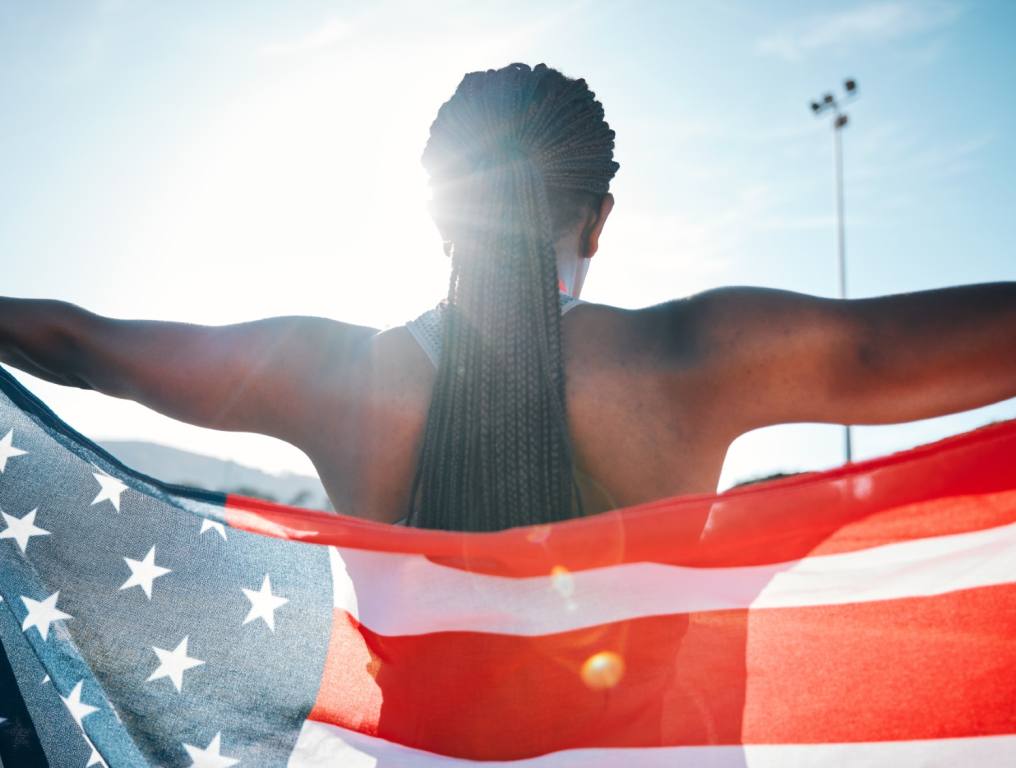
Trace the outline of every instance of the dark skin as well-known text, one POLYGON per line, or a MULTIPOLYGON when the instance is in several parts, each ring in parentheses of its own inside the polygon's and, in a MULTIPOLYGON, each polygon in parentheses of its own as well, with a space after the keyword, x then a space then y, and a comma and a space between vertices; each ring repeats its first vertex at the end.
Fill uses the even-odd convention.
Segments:
MULTIPOLYGON (((590 512, 681 494, 714 492, 729 443, 749 430, 773 424, 797 422, 880 424, 910 421, 973 408, 1016 396, 1016 282, 964 286, 858 300, 834 300, 770 289, 727 287, 637 311, 590 304, 575 309, 563 318, 569 419, 578 469, 590 512)), ((312 459, 337 511, 390 524, 405 515, 436 371, 404 326, 385 331, 314 317, 280 317, 220 327, 104 318, 65 302, 0 298, 0 361, 44 379, 136 401, 176 419, 209 428, 264 433, 295 444, 312 459)), ((559 270, 574 294, 578 292, 614 200, 609 196, 558 241, 559 270)))

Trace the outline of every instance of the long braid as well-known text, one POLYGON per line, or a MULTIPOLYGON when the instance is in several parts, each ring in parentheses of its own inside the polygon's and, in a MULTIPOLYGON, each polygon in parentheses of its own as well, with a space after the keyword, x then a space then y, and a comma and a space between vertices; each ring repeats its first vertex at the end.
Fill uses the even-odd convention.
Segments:
POLYGON ((577 207, 597 204, 619 167, 613 160, 614 134, 604 120, 603 109, 583 80, 573 80, 548 67, 514 64, 501 69, 467 74, 450 100, 439 110, 422 160, 433 182, 438 219, 451 246, 452 267, 443 328, 443 347, 412 493, 409 525, 457 530, 491 530, 563 519, 581 514, 568 427, 554 235, 577 216, 577 207))

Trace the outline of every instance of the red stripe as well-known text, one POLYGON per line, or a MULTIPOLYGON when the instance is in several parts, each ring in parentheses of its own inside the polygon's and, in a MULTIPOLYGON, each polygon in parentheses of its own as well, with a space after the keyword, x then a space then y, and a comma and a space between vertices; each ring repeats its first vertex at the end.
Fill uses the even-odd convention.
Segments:
POLYGON ((826 555, 860 550, 895 543, 933 537, 965 533, 997 527, 1016 521, 1016 490, 967 496, 950 496, 893 507, 844 525, 814 547, 806 556, 826 555))
POLYGON ((527 637, 458 632, 396 637, 379 636, 338 610, 319 698, 310 717, 442 754, 477 759, 515 759, 566 748, 764 743, 806 743, 925 739, 1013 733, 1016 726, 1016 584, 937 596, 841 606, 716 612, 653 617, 545 636, 527 637), (583 662, 605 650, 623 659, 623 676, 614 687, 591 689, 582 679, 583 662))
POLYGON ((840 742, 941 738, 1016 733, 1016 583, 1001 586, 956 592, 939 597, 752 613, 749 617, 747 651, 749 683, 745 714, 744 740, 749 743, 840 742))
POLYGON ((445 565, 501 576, 542 576, 558 565, 575 570, 641 561, 703 566, 738 566, 794 560, 819 551, 844 551, 884 543, 966 531, 1016 520, 1016 495, 1012 468, 1016 462, 1016 419, 892 456, 801 478, 794 478, 717 496, 680 497, 547 526, 533 526, 486 534, 406 529, 348 517, 311 512, 230 496, 226 520, 235 527, 284 538, 382 551, 421 553, 445 565))

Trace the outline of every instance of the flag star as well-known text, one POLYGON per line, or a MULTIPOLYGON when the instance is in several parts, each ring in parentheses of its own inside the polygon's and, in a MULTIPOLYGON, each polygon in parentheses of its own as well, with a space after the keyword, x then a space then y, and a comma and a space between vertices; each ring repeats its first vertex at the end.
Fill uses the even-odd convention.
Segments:
POLYGON ((60 610, 56 606, 59 590, 42 601, 38 601, 22 596, 22 601, 28 611, 21 627, 25 633, 32 627, 36 627, 43 639, 47 640, 50 624, 55 621, 73 618, 72 616, 60 610))
POLYGON ((11 538, 15 540, 22 553, 25 553, 30 537, 50 535, 50 532, 34 525, 37 509, 33 509, 21 518, 17 518, 0 511, 7 527, 0 534, 0 539, 11 538))
POLYGON ((40 685, 43 684, 50 682, 50 678, 48 674, 44 676, 44 677, 40 683, 40 685))
POLYGON ((94 765, 102 766, 103 768, 107 768, 107 764, 102 760, 101 756, 87 735, 83 734, 83 735, 91 751, 89 757, 88 761, 86 764, 86 768, 90 768, 94 765))
POLYGON ((273 633, 274 631, 274 611, 283 605, 289 602, 288 599, 272 594, 271 589, 270 576, 266 573, 259 591, 244 589, 242 590, 251 603, 251 607, 242 624, 245 624, 258 618, 263 619, 273 633))
POLYGON ((182 691, 183 673, 189 669, 205 663, 205 662, 187 655, 188 636, 185 636, 175 649, 170 651, 155 647, 151 647, 160 659, 159 667, 147 678, 146 683, 162 677, 169 677, 178 691, 182 691))
POLYGON ((227 540, 225 529, 222 523, 205 518, 202 522, 201 528, 199 534, 200 535, 209 530, 214 530, 221 536, 223 540, 227 540))
POLYGON ((3 724, 7 719, 3 717, 0 717, 0 724, 3 724))
POLYGON ((8 459, 21 455, 27 454, 27 451, 18 448, 12 445, 13 437, 13 429, 10 429, 0 441, 0 473, 4 472, 8 459))
POLYGON ((82 728, 82 722, 83 718, 99 710, 99 708, 82 702, 81 699, 83 683, 81 679, 75 686, 68 697, 59 696, 67 707, 78 726, 82 728))
POLYGON ((86 768, 95 765, 106 766, 94 745, 84 732, 82 722, 85 717, 99 710, 98 707, 86 704, 81 701, 83 679, 75 685, 68 697, 59 696, 69 710, 72 717, 82 731, 82 735, 90 749, 90 753, 86 768))
POLYGON ((155 579, 172 572, 170 569, 156 565, 154 561, 155 553, 155 547, 153 545, 143 560, 139 561, 124 557, 124 559, 131 571, 131 575, 119 590, 123 590, 135 586, 141 587, 149 600, 151 599, 153 583, 155 579))
POLYGON ((111 502, 118 513, 120 510, 120 496, 127 489, 125 484, 118 479, 101 472, 92 472, 93 476, 100 485, 100 490, 91 505, 95 505, 107 500, 111 502))
POLYGON ((206 748, 202 749, 185 743, 182 745, 193 762, 187 768, 228 768, 239 763, 239 759, 221 755, 221 732, 218 732, 206 748))

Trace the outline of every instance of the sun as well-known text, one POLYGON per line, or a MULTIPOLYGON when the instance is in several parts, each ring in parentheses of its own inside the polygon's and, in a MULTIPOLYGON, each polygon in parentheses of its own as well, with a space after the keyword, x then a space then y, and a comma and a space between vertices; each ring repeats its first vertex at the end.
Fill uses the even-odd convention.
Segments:
POLYGON ((379 327, 401 324, 435 303, 446 290, 447 270, 436 229, 427 215, 428 183, 419 162, 428 122, 423 118, 408 126, 402 107, 393 103, 373 120, 362 119, 364 110, 385 108, 361 82, 344 89, 343 75, 324 69, 291 76, 261 86, 210 115, 168 169, 161 199, 141 229, 135 251, 163 256, 154 262, 173 264, 162 279, 184 291, 195 276, 220 287, 213 306, 200 306, 196 322, 228 322, 275 314, 313 314, 379 327))

